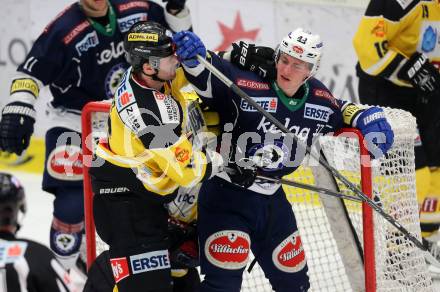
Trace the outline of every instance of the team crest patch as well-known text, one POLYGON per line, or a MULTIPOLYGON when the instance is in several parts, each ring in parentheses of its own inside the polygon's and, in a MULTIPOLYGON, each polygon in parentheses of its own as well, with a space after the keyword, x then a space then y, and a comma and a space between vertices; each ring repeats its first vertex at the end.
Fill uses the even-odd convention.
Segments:
POLYGON ((268 144, 258 144, 251 147, 249 151, 249 155, 252 159, 256 166, 263 168, 267 171, 274 171, 281 168, 286 164, 290 154, 288 147, 280 141, 274 141, 274 143, 268 144))
POLYGON ((123 64, 125 63, 119 63, 111 68, 109 72, 107 73, 104 84, 105 88, 106 95, 108 98, 112 98, 118 86, 121 81, 125 71, 126 67, 127 66, 123 64))
POLYGON ((110 261, 114 278, 116 283, 120 282, 123 279, 129 276, 130 274, 128 266, 128 262, 126 258, 124 257, 120 257, 122 258, 114 258, 110 259, 110 261))
POLYGON ((176 147, 175 154, 176 160, 182 163, 188 160, 190 155, 189 156, 189 151, 186 149, 178 147, 176 147))
POLYGON ((78 181, 83 179, 83 171, 82 156, 82 152, 80 147, 76 145, 62 145, 55 148, 49 155, 47 161, 47 170, 50 176, 56 179, 62 180, 73 181, 78 181))
POLYGON ((248 234, 244 232, 236 230, 224 230, 215 233, 209 236, 205 244, 204 251, 207 258, 210 263, 216 266, 224 269, 233 270, 241 269, 245 267, 248 261, 250 246, 250 239, 248 234))
POLYGON ((284 272, 291 273, 297 272, 301 270, 305 267, 306 263, 305 255, 301 239, 299 235, 298 230, 291 235, 282 241, 274 250, 272 254, 272 259, 275 266, 280 270, 284 272))
POLYGON ((56 232, 55 232, 53 236, 54 238, 54 243, 57 253, 64 255, 70 255, 73 250, 80 244, 80 241, 77 234, 72 233, 56 232))

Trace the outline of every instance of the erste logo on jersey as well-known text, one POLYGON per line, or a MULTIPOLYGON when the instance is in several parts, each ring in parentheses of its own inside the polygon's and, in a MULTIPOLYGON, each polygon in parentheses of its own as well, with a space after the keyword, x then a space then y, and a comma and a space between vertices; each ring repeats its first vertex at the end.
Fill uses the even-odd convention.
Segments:
POLYGON ((247 265, 250 248, 250 238, 248 234, 242 231, 236 230, 225 230, 214 233, 207 238, 204 249, 206 257, 211 264, 224 269, 232 270, 241 269, 247 265))
POLYGON ((306 261, 304 249, 302 243, 298 230, 291 235, 282 241, 274 250, 272 254, 272 259, 275 266, 280 270, 284 272, 291 273, 297 272, 303 269, 306 265, 306 261))
POLYGON ((124 33, 128 31, 133 24, 138 22, 141 21, 146 21, 147 19, 148 14, 146 13, 137 13, 118 19, 117 18, 118 25, 121 32, 124 33))
POLYGON ((311 119, 327 123, 329 120, 332 113, 333 115, 333 110, 327 107, 319 105, 307 103, 305 104, 304 113, 304 118, 311 119))
POLYGON ((168 250, 159 250, 157 251, 149 252, 141 254, 130 256, 130 260, 131 268, 133 274, 137 274, 156 270, 167 269, 171 268, 170 262, 168 254, 168 250))
POLYGON ((99 44, 99 41, 98 36, 96 31, 93 31, 85 36, 84 38, 75 45, 75 47, 77 51, 79 56, 83 55, 81 54, 87 52, 90 48, 95 47, 99 44))
POLYGON ((111 258, 110 261, 114 278, 116 284, 122 280, 130 275, 127 259, 124 257, 120 257, 122 258, 111 258))
MULTIPOLYGON (((268 112, 275 113, 277 109, 278 102, 278 98, 272 97, 251 97, 257 104, 261 106, 264 110, 268 112)), ((241 99, 240 107, 243 111, 250 112, 257 112, 256 108, 255 108, 245 100, 241 99)))
POLYGON ((236 82, 236 84, 240 87, 257 90, 269 90, 270 88, 268 83, 262 82, 258 82, 253 80, 243 79, 238 79, 236 82))

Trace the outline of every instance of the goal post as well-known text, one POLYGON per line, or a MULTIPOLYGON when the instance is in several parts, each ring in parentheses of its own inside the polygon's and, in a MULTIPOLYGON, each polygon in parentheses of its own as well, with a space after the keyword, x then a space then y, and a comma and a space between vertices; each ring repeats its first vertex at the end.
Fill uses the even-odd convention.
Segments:
MULTIPOLYGON (((288 186, 283 186, 296 218, 307 260, 311 287, 310 291, 435 291, 422 252, 402 234, 366 204, 319 194, 299 188, 288 186)), ((337 136, 324 136, 319 139, 320 149, 330 164, 377 203, 389 214, 417 238, 421 238, 415 183, 414 140, 417 136, 415 118, 403 110, 383 108, 395 134, 394 145, 385 157, 371 161, 361 134, 356 129, 345 129, 337 136)), ((110 102, 92 102, 85 106, 82 113, 82 140, 84 172, 84 191, 87 250, 87 264, 89 268, 97 254, 107 248, 96 234, 93 218, 93 194, 88 173, 94 148, 99 138, 106 136, 106 121, 110 106, 110 102)), ((335 179, 330 173, 311 158, 306 158, 298 170, 285 178, 304 183, 319 186, 351 196, 355 196, 349 189, 335 179)), ((242 291, 271 291, 271 287, 257 263, 251 273, 244 272, 242 291)))

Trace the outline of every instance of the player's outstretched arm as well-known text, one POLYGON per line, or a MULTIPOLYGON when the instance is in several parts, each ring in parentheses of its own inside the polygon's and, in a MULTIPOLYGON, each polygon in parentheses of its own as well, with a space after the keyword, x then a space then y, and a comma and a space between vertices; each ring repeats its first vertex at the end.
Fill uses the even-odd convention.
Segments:
POLYGON ((394 141, 394 134, 392 129, 385 116, 385 112, 379 107, 374 106, 364 109, 352 103, 345 103, 342 107, 342 112, 344 124, 359 129, 363 135, 367 144, 367 148, 369 151, 372 158, 379 158, 385 154, 391 147, 394 141))

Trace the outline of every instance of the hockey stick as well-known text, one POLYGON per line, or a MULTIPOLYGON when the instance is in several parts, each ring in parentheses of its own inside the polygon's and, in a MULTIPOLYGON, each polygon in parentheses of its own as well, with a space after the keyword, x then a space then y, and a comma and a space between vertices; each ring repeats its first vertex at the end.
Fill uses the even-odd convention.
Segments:
POLYGON ((204 58, 197 54, 197 60, 203 65, 232 91, 247 102, 283 132, 291 136, 297 144, 297 147, 301 147, 308 154, 315 159, 335 177, 341 181, 344 185, 358 196, 374 210, 382 216, 386 220, 397 229, 416 246, 423 251, 426 260, 433 265, 440 268, 440 264, 430 253, 425 245, 413 235, 403 226, 388 214, 378 205, 338 171, 337 169, 333 167, 319 155, 314 154, 309 146, 300 141, 294 133, 292 132, 272 115, 265 110, 222 73, 204 58))
POLYGON ((262 175, 257 175, 256 178, 276 183, 281 183, 281 184, 300 188, 316 192, 322 194, 353 201, 360 203, 364 201, 360 198, 355 197, 346 195, 338 192, 335 192, 326 188, 323 188, 307 184, 305 184, 293 181, 292 180, 273 178, 262 175))

